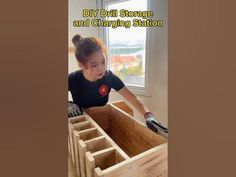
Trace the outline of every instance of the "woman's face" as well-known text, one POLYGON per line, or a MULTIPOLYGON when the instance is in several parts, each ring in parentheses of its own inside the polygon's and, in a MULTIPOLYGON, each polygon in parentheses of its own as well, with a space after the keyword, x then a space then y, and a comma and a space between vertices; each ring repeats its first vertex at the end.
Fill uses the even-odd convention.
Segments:
POLYGON ((90 80, 95 81, 102 78, 104 75, 106 68, 106 58, 104 54, 103 53, 99 51, 99 52, 94 53, 91 55, 90 56, 88 61, 86 65, 82 67, 83 71, 90 80))

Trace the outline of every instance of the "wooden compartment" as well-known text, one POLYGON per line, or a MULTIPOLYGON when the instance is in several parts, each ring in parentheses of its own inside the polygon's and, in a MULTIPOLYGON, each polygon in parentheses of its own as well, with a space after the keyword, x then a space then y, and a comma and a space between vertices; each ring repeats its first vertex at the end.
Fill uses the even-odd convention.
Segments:
POLYGON ((80 140, 79 141, 78 145, 79 151, 80 167, 80 171, 81 177, 85 177, 87 176, 86 173, 85 156, 85 154, 88 150, 91 154, 92 153, 103 150, 107 148, 112 147, 111 143, 107 140, 105 136, 99 136, 101 137, 94 138, 86 141, 80 140))
POLYGON ((153 148, 142 153, 127 160, 125 160, 117 164, 106 169, 102 169, 98 167, 94 169, 94 176, 97 177, 166 177, 168 176, 167 165, 167 145, 166 143, 159 146, 153 148))
POLYGON ((93 177, 95 171, 93 170, 97 167, 99 167, 99 169, 103 170, 115 165, 125 160, 125 158, 120 154, 119 153, 114 147, 112 147, 94 153, 88 152, 86 152, 86 171, 87 177, 93 177))
POLYGON ((89 116, 98 124, 123 152, 129 156, 129 158, 117 164, 112 165, 107 168, 99 167, 99 164, 95 167, 93 175, 96 177, 127 177, 131 176, 140 177, 167 177, 167 139, 159 134, 155 133, 148 129, 145 125, 131 117, 131 115, 121 110, 123 108, 120 109, 112 104, 109 104, 103 107, 90 108, 86 110, 89 116))
MULTIPOLYGON (((80 117, 69 118, 68 121, 68 138, 69 153, 71 157, 72 163, 74 166, 75 168, 75 159, 74 150, 75 152, 74 147, 73 132, 73 131, 77 129, 78 127, 79 126, 75 126, 79 123, 86 122, 87 120, 85 116, 78 116, 80 117)), ((86 125, 82 124, 82 128, 86 128, 86 127, 88 123, 86 123, 84 124, 86 125)))
POLYGON ((75 165, 77 171, 78 177, 137 177, 167 177, 167 139, 160 135, 151 131, 143 124, 132 117, 133 113, 131 109, 121 102, 118 102, 101 107, 90 108, 86 110, 86 115, 80 116, 69 122, 69 133, 71 131, 73 146, 70 150, 72 155, 72 149, 74 150, 75 165))
POLYGON ((151 131, 145 126, 141 123, 135 120, 129 115, 120 110, 112 105, 107 105, 106 107, 96 108, 91 108, 87 111, 90 116, 107 134, 110 138, 114 140, 117 145, 130 157, 132 157, 150 149, 166 142, 166 139, 159 135, 151 131))
POLYGON ((81 126, 83 127, 82 130, 78 131, 79 130, 73 130, 73 135, 74 147, 75 163, 76 170, 78 174, 81 174, 80 169, 80 159, 79 148, 78 146, 79 140, 84 140, 84 141, 92 139, 98 137, 102 135, 97 129, 98 128, 93 127, 93 126, 90 121, 89 123, 88 126, 81 126), (84 127, 88 127, 88 129, 84 129, 84 127), (91 127, 93 128, 90 128, 91 127))

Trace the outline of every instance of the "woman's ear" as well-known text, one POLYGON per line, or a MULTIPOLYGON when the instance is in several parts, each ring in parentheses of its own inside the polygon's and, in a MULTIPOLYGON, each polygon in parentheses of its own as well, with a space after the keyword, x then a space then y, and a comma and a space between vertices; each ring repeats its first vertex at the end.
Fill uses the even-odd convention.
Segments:
POLYGON ((79 62, 78 61, 78 65, 80 69, 88 69, 88 63, 83 64, 79 62))

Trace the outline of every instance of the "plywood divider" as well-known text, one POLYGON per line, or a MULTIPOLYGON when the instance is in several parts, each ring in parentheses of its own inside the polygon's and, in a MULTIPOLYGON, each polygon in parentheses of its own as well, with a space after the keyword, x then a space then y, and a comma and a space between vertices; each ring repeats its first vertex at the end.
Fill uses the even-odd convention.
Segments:
MULTIPOLYGON (((80 167, 80 171, 81 177, 85 177, 87 176, 86 173, 85 154, 87 151, 87 147, 83 140, 79 140, 78 144, 79 154, 80 167)), ((98 138, 100 138, 99 136, 98 138)))

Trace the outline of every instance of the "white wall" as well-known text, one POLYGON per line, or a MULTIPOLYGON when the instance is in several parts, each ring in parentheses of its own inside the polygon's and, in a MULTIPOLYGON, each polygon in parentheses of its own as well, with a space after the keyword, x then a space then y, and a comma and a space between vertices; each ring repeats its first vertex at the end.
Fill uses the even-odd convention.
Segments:
MULTIPOLYGON (((167 110, 168 102, 167 104, 168 99, 167 94, 168 90, 167 83, 167 57, 168 52, 167 39, 168 30, 167 32, 167 0, 156 0, 150 2, 151 4, 150 6, 155 15, 154 19, 164 19, 164 26, 161 28, 152 28, 151 36, 151 48, 150 59, 152 60, 151 73, 151 90, 150 97, 140 96, 140 97, 147 107, 154 113, 156 118, 160 121, 167 127, 168 121, 168 108, 167 110)), ((96 0, 86 0, 88 1, 80 0, 69 0, 69 39, 71 40, 72 36, 77 33, 81 34, 83 36, 91 36, 98 37, 98 29, 93 27, 91 28, 79 28, 77 29, 72 26, 72 21, 75 19, 82 18, 82 8, 96 8, 96 0)), ((69 72, 77 69, 77 64, 73 54, 69 54, 69 72)), ((124 99, 115 92, 115 91, 111 92, 109 101, 111 102, 124 99)), ((139 114, 135 111, 135 118, 143 122, 144 122, 143 116, 139 114)), ((131 105, 126 101, 131 107, 131 105)))
MULTIPOLYGON (((93 28, 79 27, 73 27, 73 22, 74 20, 83 19, 82 12, 82 11, 84 8, 93 9, 97 8, 96 1, 97 0, 69 0, 69 18, 68 22, 69 26, 68 30, 69 32, 68 37, 68 41, 69 47, 73 46, 73 44, 71 41, 71 40, 75 34, 79 34, 83 37, 90 37, 88 36, 98 37, 98 28, 92 27, 93 28)), ((69 53, 68 70, 69 73, 78 69, 78 67, 77 62, 73 53, 69 53)))

